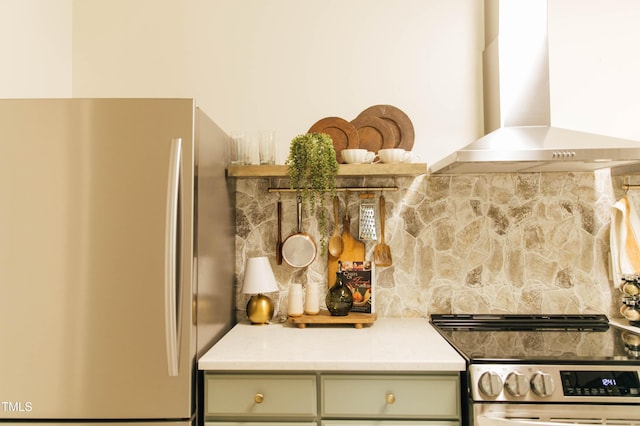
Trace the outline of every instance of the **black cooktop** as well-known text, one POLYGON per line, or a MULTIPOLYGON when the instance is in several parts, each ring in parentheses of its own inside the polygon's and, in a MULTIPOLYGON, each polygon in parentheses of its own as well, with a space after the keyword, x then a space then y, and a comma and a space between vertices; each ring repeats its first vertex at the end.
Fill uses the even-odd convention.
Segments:
POLYGON ((470 363, 529 363, 582 364, 638 364, 640 360, 640 334, 609 325, 607 317, 602 315, 493 315, 464 314, 460 315, 431 315, 431 322, 445 339, 470 363))

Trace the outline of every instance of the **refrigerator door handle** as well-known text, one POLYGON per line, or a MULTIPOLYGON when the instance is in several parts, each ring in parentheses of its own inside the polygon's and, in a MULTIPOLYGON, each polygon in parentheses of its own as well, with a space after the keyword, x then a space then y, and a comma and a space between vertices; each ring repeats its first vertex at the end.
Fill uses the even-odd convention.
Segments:
POLYGON ((178 274, 178 236, 180 171, 182 143, 180 138, 172 139, 171 144, 167 190, 165 247, 165 275, 164 279, 165 301, 165 336, 168 376, 178 376, 178 314, 177 286, 178 274))

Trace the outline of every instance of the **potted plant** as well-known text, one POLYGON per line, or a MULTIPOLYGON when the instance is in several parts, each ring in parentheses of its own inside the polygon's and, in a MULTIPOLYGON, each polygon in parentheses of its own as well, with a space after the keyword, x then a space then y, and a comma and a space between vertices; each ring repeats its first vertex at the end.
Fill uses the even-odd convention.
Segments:
POLYGON ((298 194, 302 196, 303 205, 310 207, 310 212, 318 217, 321 250, 323 254, 326 246, 326 233, 327 227, 326 218, 325 201, 327 194, 335 195, 336 177, 338 170, 338 165, 332 139, 329 135, 322 133, 307 133, 299 135, 292 139, 290 146, 289 155, 285 163, 288 167, 288 173, 290 181, 290 188, 295 189, 298 194))

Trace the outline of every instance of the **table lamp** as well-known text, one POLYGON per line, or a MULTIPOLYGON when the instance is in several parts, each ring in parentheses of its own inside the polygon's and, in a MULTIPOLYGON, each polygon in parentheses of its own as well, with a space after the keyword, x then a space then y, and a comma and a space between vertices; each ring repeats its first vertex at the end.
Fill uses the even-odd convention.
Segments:
POLYGON ((246 311, 248 317, 252 324, 265 324, 269 322, 273 316, 274 312, 274 305, 271 299, 262 293, 275 292, 279 290, 275 277, 267 257, 254 257, 248 259, 246 266, 243 285, 243 293, 252 295, 247 304, 246 311))

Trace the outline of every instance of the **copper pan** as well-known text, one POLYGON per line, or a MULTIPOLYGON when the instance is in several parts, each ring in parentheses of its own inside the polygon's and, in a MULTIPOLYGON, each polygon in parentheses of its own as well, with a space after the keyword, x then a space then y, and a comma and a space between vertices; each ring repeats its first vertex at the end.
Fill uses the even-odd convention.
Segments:
POLYGON ((282 257, 284 261, 292 267, 303 268, 311 264, 315 259, 317 252, 317 247, 315 242, 309 234, 302 232, 301 227, 302 201, 301 196, 297 195, 297 232, 287 237, 282 245, 282 257))

